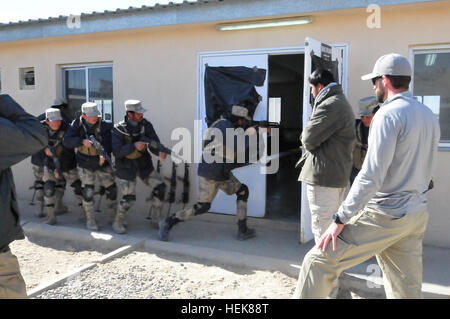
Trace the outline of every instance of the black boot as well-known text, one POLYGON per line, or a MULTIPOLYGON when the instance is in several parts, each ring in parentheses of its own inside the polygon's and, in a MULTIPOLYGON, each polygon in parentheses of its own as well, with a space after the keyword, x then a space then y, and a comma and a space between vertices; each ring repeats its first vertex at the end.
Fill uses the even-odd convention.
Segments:
POLYGON ((251 229, 247 227, 246 219, 242 220, 239 220, 238 223, 238 232, 237 239, 240 240, 245 240, 250 238, 255 237, 255 233, 254 229, 251 229))
POLYGON ((177 218, 174 216, 170 216, 160 221, 162 222, 159 223, 159 239, 162 241, 168 241, 168 237, 169 231, 174 225, 181 221, 181 220, 177 218))

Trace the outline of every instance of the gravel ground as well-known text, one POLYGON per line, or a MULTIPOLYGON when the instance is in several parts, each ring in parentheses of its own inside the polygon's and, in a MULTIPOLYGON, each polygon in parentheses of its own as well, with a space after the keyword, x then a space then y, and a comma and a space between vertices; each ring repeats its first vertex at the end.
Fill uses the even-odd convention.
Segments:
POLYGON ((296 280, 279 272, 257 271, 205 262, 197 259, 160 253, 156 254, 145 252, 132 252, 132 253, 98 266, 72 278, 60 287, 47 291, 36 297, 44 299, 51 298, 63 299, 67 298, 74 299, 81 298, 85 299, 109 298, 120 299, 124 298, 140 299, 203 298, 201 299, 230 298, 242 299, 249 298, 290 298, 294 292, 296 280))
POLYGON ((10 244, 11 252, 18 257, 22 275, 26 284, 27 290, 31 289, 41 284, 57 278, 63 274, 85 265, 104 255, 95 251, 78 251, 71 249, 68 251, 55 249, 37 244, 26 239, 24 240, 17 240, 10 244))

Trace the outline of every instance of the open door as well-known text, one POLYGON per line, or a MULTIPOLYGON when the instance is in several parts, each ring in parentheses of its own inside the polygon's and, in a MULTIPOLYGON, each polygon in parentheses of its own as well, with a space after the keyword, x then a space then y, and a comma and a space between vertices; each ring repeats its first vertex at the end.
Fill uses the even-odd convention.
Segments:
MULTIPOLYGON (((306 127, 312 112, 311 95, 308 78, 315 69, 319 68, 325 68, 331 71, 335 76, 336 81, 340 84, 344 84, 345 75, 343 66, 344 58, 344 48, 341 46, 332 46, 308 37, 305 41, 304 84, 303 120, 303 127, 306 127)), ((302 183, 302 191, 300 226, 300 242, 304 243, 314 238, 311 228, 311 215, 308 200, 306 194, 306 183, 302 183)), ((343 85, 344 92, 346 92, 346 87, 343 85)))
MULTIPOLYGON (((263 69, 268 70, 268 54, 234 54, 232 55, 221 55, 203 56, 200 61, 200 83, 199 108, 198 119, 202 121, 201 136, 196 136, 197 139, 202 139, 207 127, 205 119, 206 115, 205 104, 205 94, 204 81, 206 65, 213 67, 245 67, 263 69)), ((249 189, 248 210, 248 216, 255 217, 264 217, 265 213, 266 193, 266 175, 260 173, 260 169, 264 164, 257 163, 232 170, 233 174, 243 183, 247 185, 249 189)), ((219 191, 211 206, 210 212, 229 214, 235 214, 236 210, 236 202, 233 197, 227 195, 223 192, 219 191)), ((257 92, 262 98, 255 111, 253 118, 256 120, 267 120, 267 80, 268 76, 267 71, 265 80, 263 85, 255 88, 257 92)), ((201 141, 198 146, 201 148, 201 141)), ((198 154, 202 153, 200 149, 198 154)))

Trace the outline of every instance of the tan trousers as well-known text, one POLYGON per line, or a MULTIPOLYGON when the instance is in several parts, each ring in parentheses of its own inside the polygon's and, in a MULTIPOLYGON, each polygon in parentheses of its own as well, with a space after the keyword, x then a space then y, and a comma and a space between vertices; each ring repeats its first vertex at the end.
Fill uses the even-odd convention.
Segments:
POLYGON ((17 257, 13 255, 11 251, 6 251, 8 252, 0 253, 0 299, 27 299, 26 286, 24 280, 21 274, 17 257))
POLYGON ((320 244, 320 238, 333 221, 332 218, 333 214, 336 213, 344 198, 346 192, 346 188, 335 188, 311 185, 308 184, 306 189, 311 215, 312 230, 316 244, 320 244))
POLYGON ((350 268, 367 260, 375 255, 383 274, 384 286, 387 298, 422 298, 421 288, 422 284, 422 242, 428 220, 428 211, 416 211, 399 218, 379 213, 375 210, 366 207, 363 211, 349 222, 338 237, 336 251, 333 251, 331 241, 325 253, 315 247, 308 252, 303 261, 296 289, 293 298, 326 298, 336 285, 335 279, 346 269, 350 268))

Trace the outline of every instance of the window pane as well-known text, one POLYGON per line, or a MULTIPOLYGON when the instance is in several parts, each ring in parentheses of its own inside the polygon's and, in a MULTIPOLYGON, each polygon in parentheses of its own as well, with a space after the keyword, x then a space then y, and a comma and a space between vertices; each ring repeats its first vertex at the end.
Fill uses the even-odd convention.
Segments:
POLYGON ((113 122, 112 109, 113 92, 113 88, 112 67, 103 67, 99 68, 88 68, 89 76, 89 100, 97 103, 100 111, 104 120, 108 122, 113 122))
POLYGON ((68 108, 66 114, 65 114, 68 118, 73 119, 81 114, 81 106, 86 100, 86 87, 85 70, 66 70, 65 73, 66 96, 68 103, 68 108))
POLYGON ((438 116, 441 129, 441 142, 450 142, 450 92, 449 88, 450 82, 450 52, 437 52, 431 53, 415 54, 414 61, 414 86, 413 91, 415 96, 432 110, 438 116))

